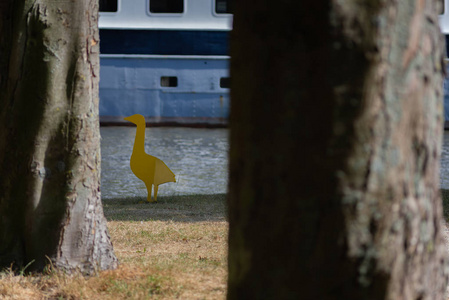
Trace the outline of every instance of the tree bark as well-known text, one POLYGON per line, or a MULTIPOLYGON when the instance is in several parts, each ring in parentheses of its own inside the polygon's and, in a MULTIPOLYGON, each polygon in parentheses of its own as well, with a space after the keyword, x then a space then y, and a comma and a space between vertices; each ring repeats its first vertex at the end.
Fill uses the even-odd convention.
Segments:
POLYGON ((98 2, 93 0, 61 1, 37 0, 8 1, 2 0, 0 4, 0 214, 0 268, 12 266, 21 268, 31 263, 28 270, 40 271, 51 262, 54 266, 71 271, 76 269, 88 274, 100 269, 116 268, 117 262, 107 230, 100 197, 100 145, 98 107, 99 54, 98 17, 98 2))
POLYGON ((447 255, 442 234, 442 207, 439 190, 439 163, 443 125, 442 104, 443 40, 438 27, 436 0, 383 0, 281 1, 272 6, 268 0, 235 1, 234 29, 231 38, 231 110, 229 218, 230 223, 228 299, 443 299, 447 281, 447 255))

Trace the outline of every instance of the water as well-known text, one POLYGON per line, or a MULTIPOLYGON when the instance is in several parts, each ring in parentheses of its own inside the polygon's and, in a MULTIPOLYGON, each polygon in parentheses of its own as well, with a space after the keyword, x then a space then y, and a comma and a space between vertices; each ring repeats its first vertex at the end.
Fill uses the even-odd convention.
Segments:
POLYGON ((441 161, 440 178, 441 188, 445 189, 449 189, 449 131, 445 131, 444 133, 443 142, 443 146, 441 156, 441 161))
MULTIPOLYGON (((163 160, 176 175, 177 183, 167 183, 159 186, 158 195, 212 194, 223 193, 227 192, 228 166, 228 129, 163 128, 146 128, 146 152, 163 160)), ((146 197, 147 193, 144 183, 132 174, 129 165, 135 134, 135 127, 101 127, 102 173, 102 198, 146 197)), ((449 131, 445 131, 444 135, 441 162, 440 182, 443 189, 449 189, 449 131)))
MULTIPOLYGON (((159 186, 158 195, 166 195, 209 194, 226 193, 228 173, 228 129, 168 128, 146 128, 145 150, 149 154, 155 156, 164 161, 169 168, 175 173, 177 183, 166 183, 159 186)), ((144 183, 131 172, 129 162, 133 147, 136 127, 100 127, 101 134, 102 168, 101 177, 103 198, 147 197, 147 191, 144 183)))

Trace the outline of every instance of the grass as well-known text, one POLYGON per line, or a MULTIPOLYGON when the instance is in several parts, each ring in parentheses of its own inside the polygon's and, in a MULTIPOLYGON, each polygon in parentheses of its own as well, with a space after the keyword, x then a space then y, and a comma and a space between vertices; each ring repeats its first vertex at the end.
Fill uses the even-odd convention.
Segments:
POLYGON ((225 215, 225 195, 205 195, 160 197, 158 203, 150 204, 140 198, 118 199, 103 199, 104 211, 115 252, 121 263, 117 270, 105 271, 91 277, 84 277, 78 274, 70 276, 51 269, 44 275, 16 275, 9 271, 0 273, 0 299, 181 299, 224 299, 226 292, 227 262, 227 235, 228 227, 225 215))
MULTIPOLYGON (((84 277, 77 274, 70 276, 52 269, 43 275, 16 275, 9 271, 0 273, 0 299, 174 299, 224 299, 226 294, 227 264, 226 260, 228 227, 225 216, 225 195, 197 195, 187 196, 160 197, 158 203, 150 204, 140 198, 118 199, 103 199, 104 210, 116 254, 121 263, 117 270, 105 271, 91 277, 84 277)), ((449 190, 442 190, 444 217, 449 221, 449 190)))

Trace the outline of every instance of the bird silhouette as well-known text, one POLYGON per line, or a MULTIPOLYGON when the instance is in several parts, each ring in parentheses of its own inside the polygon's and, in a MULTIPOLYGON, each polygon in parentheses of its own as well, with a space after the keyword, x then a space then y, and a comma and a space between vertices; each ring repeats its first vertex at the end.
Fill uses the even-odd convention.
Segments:
POLYGON ((146 153, 144 148, 145 132, 146 123, 145 122, 145 118, 139 114, 135 114, 123 119, 133 123, 137 126, 133 150, 130 161, 130 168, 135 175, 145 183, 148 192, 147 201, 149 202, 157 202, 158 185, 169 182, 176 182, 175 175, 166 165, 163 161, 146 153), (154 186, 154 201, 151 198, 152 186, 154 186))

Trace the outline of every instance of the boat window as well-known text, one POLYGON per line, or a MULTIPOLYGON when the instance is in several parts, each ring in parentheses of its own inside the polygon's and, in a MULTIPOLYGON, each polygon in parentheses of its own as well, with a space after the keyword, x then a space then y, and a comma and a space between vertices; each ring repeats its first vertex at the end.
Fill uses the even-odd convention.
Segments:
POLYGON ((215 0, 215 9, 216 13, 221 14, 232 14, 231 5, 232 0, 215 0))
POLYGON ((444 14, 445 10, 445 0, 440 0, 439 2, 438 9, 438 13, 440 14, 444 14))
POLYGON ((99 0, 99 11, 102 12, 117 12, 118 8, 118 0, 99 0))
POLYGON ((220 87, 223 88, 230 88, 230 78, 228 77, 223 77, 221 78, 220 79, 220 87))
POLYGON ((178 85, 178 78, 173 76, 162 76, 160 82, 161 87, 177 87, 178 85))
POLYGON ((151 13, 183 13, 184 11, 184 0, 149 0, 149 8, 151 13))

